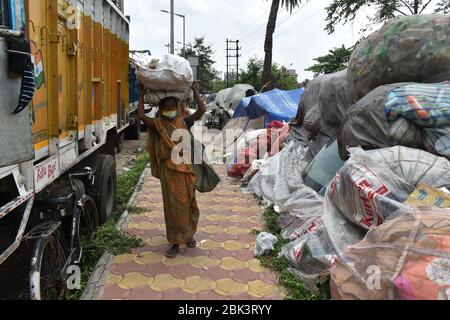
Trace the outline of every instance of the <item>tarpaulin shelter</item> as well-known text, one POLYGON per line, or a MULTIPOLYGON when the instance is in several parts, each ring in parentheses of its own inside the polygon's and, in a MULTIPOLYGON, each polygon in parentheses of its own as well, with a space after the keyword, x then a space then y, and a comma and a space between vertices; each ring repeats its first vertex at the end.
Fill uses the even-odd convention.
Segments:
POLYGON ((245 98, 241 101, 234 114, 234 118, 247 117, 251 119, 257 119, 265 116, 265 123, 266 125, 274 121, 281 121, 287 122, 295 118, 297 113, 300 100, 304 92, 304 89, 300 89, 287 91, 277 89, 254 96, 250 98, 245 98))

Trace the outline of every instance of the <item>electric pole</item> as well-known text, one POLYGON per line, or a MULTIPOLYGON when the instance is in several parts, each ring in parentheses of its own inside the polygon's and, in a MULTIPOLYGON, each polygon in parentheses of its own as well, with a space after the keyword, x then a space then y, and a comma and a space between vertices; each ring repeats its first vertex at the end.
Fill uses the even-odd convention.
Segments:
POLYGON ((174 0, 171 0, 170 3, 170 15, 171 33, 171 39, 170 46, 171 44, 170 52, 172 55, 175 54, 175 45, 174 26, 174 0))
POLYGON ((239 80, 239 59, 241 56, 239 53, 241 49, 239 46, 239 40, 231 40, 227 39, 226 42, 226 51, 227 69, 226 78, 227 88, 229 85, 229 80, 230 70, 234 70, 233 66, 234 67, 236 68, 235 77, 235 81, 239 80), (234 64, 230 64, 230 59, 232 59, 234 58, 236 59, 236 63, 234 64), (233 44, 237 44, 235 48, 231 48, 229 47, 233 44))

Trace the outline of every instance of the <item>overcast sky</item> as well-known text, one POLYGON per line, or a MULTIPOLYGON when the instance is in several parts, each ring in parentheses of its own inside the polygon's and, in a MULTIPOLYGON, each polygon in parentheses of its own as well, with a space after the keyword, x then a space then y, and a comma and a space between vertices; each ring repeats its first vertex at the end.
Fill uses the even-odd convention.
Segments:
MULTIPOLYGON (((226 71, 226 39, 241 40, 242 54, 240 64, 245 65, 249 58, 253 56, 264 57, 264 37, 271 1, 263 0, 175 0, 175 12, 186 15, 187 33, 187 43, 195 37, 205 36, 207 43, 211 44, 215 52, 214 58, 217 62, 215 68, 222 72, 226 71)), ((303 1, 304 4, 290 15, 284 9, 280 11, 276 32, 274 36, 274 61, 282 65, 291 66, 296 69, 300 80, 313 77, 311 73, 303 71, 314 63, 313 58, 325 54, 331 49, 342 45, 351 46, 359 39, 359 31, 367 19, 362 14, 355 23, 337 27, 335 34, 329 35, 324 30, 326 13, 324 9, 332 0, 312 0, 308 2, 303 1)), ((148 49, 155 55, 159 55, 169 52, 166 46, 170 41, 170 16, 160 10, 170 10, 170 0, 125 0, 125 13, 131 16, 131 49, 148 49)), ((176 42, 182 42, 183 30, 182 19, 176 17, 175 33, 176 42)), ((182 48, 181 44, 177 44, 177 48, 182 48)))

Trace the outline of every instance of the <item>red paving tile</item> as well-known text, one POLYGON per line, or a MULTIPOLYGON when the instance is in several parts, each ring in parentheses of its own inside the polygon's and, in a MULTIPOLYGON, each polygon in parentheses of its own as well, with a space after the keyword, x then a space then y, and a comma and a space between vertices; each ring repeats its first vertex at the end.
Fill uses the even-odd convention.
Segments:
POLYGON ((174 266, 170 274, 177 278, 182 279, 195 276, 204 276, 205 274, 205 270, 200 268, 193 268, 192 266, 188 265, 182 265, 178 266, 174 266))
POLYGON ((213 266, 215 267, 209 267, 208 269, 204 270, 203 277, 205 277, 211 279, 215 281, 227 278, 231 278, 233 274, 233 272, 228 270, 226 270, 218 266, 213 266))
POLYGON ((146 276, 154 277, 155 276, 162 274, 169 274, 172 272, 173 272, 174 267, 168 266, 162 263, 156 263, 158 264, 154 264, 146 266, 145 269, 142 273, 146 276))
POLYGON ((126 295, 125 299, 128 300, 135 300, 139 301, 152 300, 161 300, 163 297, 163 293, 152 290, 150 287, 146 286, 144 287, 137 288, 130 290, 130 292, 126 295))
POLYGON ((177 301, 194 300, 196 296, 195 295, 184 292, 182 289, 173 289, 175 290, 170 290, 163 293, 163 300, 173 301, 177 301))
POLYGON ((131 263, 115 264, 111 266, 111 271, 113 274, 120 275, 124 275, 130 273, 135 273, 133 272, 139 273, 143 272, 145 270, 145 266, 144 265, 140 265, 133 262, 129 262, 131 263))
POLYGON ((251 282, 256 280, 260 280, 260 274, 252 271, 248 269, 246 269, 242 270, 234 271, 233 275, 233 279, 239 282, 246 283, 251 282))

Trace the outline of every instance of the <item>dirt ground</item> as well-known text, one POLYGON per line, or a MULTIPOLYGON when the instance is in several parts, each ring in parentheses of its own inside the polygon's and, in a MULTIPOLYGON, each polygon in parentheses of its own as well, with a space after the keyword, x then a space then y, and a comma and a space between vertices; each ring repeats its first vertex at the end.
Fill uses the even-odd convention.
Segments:
POLYGON ((136 141, 134 140, 125 140, 123 148, 121 153, 116 155, 116 167, 118 177, 122 173, 126 172, 132 166, 134 161, 136 160, 138 155, 141 151, 145 151, 147 146, 147 134, 144 130, 142 133, 141 131, 140 139, 136 141))

